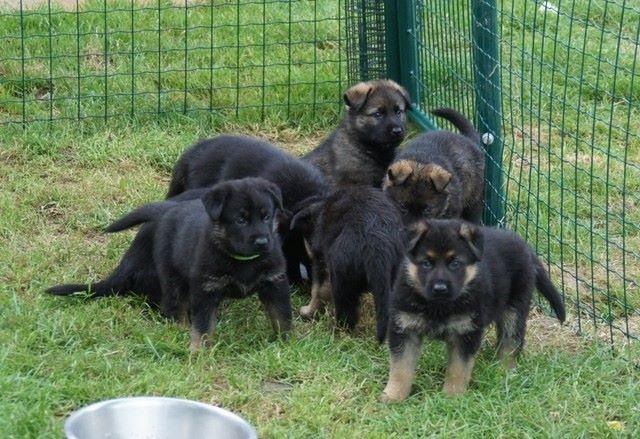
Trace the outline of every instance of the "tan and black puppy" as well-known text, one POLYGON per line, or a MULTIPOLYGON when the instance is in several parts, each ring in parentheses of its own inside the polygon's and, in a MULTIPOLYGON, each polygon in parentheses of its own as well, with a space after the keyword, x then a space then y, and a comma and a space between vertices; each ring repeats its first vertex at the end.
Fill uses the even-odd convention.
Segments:
POLYGON ((382 401, 400 401, 408 396, 412 386, 424 336, 445 341, 449 353, 443 392, 453 395, 463 393, 467 388, 470 381, 475 358, 487 327, 495 321, 497 331, 498 357, 506 367, 512 367, 524 344, 526 325, 534 288, 548 300, 560 321, 565 320, 565 311, 562 298, 551 282, 541 262, 530 247, 516 234, 505 230, 483 227, 460 220, 429 220, 416 223, 409 235, 406 258, 398 272, 397 280, 391 297, 388 340, 390 351, 390 369, 388 382, 381 397, 382 401))
POLYGON ((380 80, 359 83, 348 89, 343 96, 346 107, 346 113, 338 128, 315 149, 302 158, 319 168, 327 177, 331 185, 335 187, 347 184, 359 183, 379 187, 388 166, 395 157, 396 150, 405 137, 406 131, 406 112, 410 107, 410 97, 405 89, 392 80, 380 80))
POLYGON ((481 222, 483 205, 485 154, 480 145, 479 137, 472 124, 462 115, 453 109, 439 108, 431 113, 446 119, 459 129, 461 134, 440 130, 424 133, 409 142, 398 154, 388 169, 382 186, 398 204, 407 223, 424 218, 461 218, 477 223, 481 222))
POLYGON ((396 207, 380 189, 362 185, 348 185, 334 191, 322 202, 295 217, 293 221, 293 227, 301 227, 304 223, 313 230, 310 246, 312 265, 312 286, 310 303, 299 310, 303 317, 312 317, 316 310, 327 301, 332 300, 335 307, 335 316, 338 324, 353 330, 359 320, 359 307, 361 295, 368 291, 373 293, 376 316, 376 337, 381 343, 385 338, 388 320, 388 299, 403 252, 403 230, 402 220, 396 207))

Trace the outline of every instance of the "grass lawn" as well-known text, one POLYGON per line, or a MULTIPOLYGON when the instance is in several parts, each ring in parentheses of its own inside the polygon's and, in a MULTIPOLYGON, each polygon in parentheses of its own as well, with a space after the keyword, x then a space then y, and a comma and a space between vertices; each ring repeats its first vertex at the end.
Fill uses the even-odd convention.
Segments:
MULTIPOLYGON (((71 130, 49 137, 29 132, 2 145, 0 167, 4 182, 0 191, 0 267, 0 396, 0 431, 3 437, 59 437, 65 417, 81 406, 103 399, 132 395, 159 395, 190 398, 226 407, 249 419, 262 437, 415 437, 447 435, 466 437, 485 435, 508 437, 546 436, 559 437, 631 435, 640 425, 640 366, 637 346, 611 348, 559 326, 548 317, 536 313, 531 324, 528 347, 516 371, 507 375, 492 359, 493 347, 487 344, 478 360, 470 392, 459 398, 446 398, 440 392, 445 366, 444 347, 436 342, 425 346, 413 395, 404 404, 387 406, 377 402, 388 372, 387 351, 374 341, 372 310, 368 302, 363 323, 354 335, 334 330, 330 314, 311 322, 295 319, 294 335, 289 342, 274 341, 268 321, 255 297, 224 305, 214 346, 194 356, 188 352, 188 330, 164 319, 135 298, 86 299, 49 297, 42 290, 57 282, 98 280, 114 267, 133 236, 129 233, 106 236, 99 230, 131 207, 163 197, 174 157, 193 140, 205 134, 199 128, 181 123, 173 127, 123 127, 83 136, 71 130), (45 150, 39 145, 51 142, 59 146, 45 150)), ((290 149, 314 145, 318 138, 283 135, 280 131, 263 129, 260 133, 290 149)), ((309 298, 304 288, 292 292, 296 309, 309 298)))
MULTIPOLYGON (((0 15, 4 49, 0 56, 0 408, 1 438, 61 437, 64 420, 74 410, 98 400, 135 395, 159 395, 193 399, 225 407, 248 419, 263 438, 512 437, 635 437, 640 429, 640 346, 619 342, 612 348, 607 334, 576 335, 578 314, 571 305, 569 323, 563 327, 536 309, 533 313, 524 355, 515 371, 506 374, 493 360, 492 333, 477 360, 470 391, 458 398, 446 398, 441 392, 446 357, 442 343, 425 343, 412 396, 400 405, 384 405, 377 401, 388 374, 388 350, 375 342, 371 304, 366 302, 362 322, 354 335, 335 330, 329 313, 307 322, 295 315, 293 337, 287 342, 275 340, 256 297, 224 304, 213 347, 191 356, 188 329, 167 321, 134 297, 93 300, 47 296, 42 291, 55 283, 96 281, 112 270, 133 238, 133 231, 107 236, 100 230, 124 212, 164 196, 172 167, 180 152, 200 138, 226 131, 263 136, 297 155, 310 149, 337 124, 346 74, 337 2, 217 2, 214 10, 197 1, 187 10, 163 0, 162 9, 126 1, 109 2, 109 15, 104 16, 105 1, 87 1, 84 14, 48 12, 46 5, 26 17, 16 13, 0 15), (6 120, 29 122, 25 129, 6 120), (244 27, 228 26, 238 18, 244 27), (313 26, 303 17, 314 16, 313 26)), ((567 86, 543 93, 531 92, 533 80, 505 82, 511 122, 505 124, 507 188, 513 224, 552 264, 552 278, 571 300, 599 306, 597 321, 628 316, 627 325, 637 324, 637 283, 626 282, 638 273, 638 232, 637 193, 618 190, 634 187, 640 147, 636 114, 611 96, 595 93, 616 81, 603 74, 595 91, 575 81, 576 62, 569 62, 567 86), (518 113, 518 99, 541 98, 539 113, 518 113), (602 129, 602 119, 585 120, 580 104, 613 123, 613 130, 602 129), (563 114, 558 109, 561 100, 571 103, 563 114), (623 128, 632 134, 619 140, 623 128)), ((509 68, 516 72, 536 66, 528 78, 561 85, 558 70, 536 62, 549 55, 548 48, 530 59, 516 51, 509 68)), ((533 39, 542 27, 514 26, 504 40, 516 45, 533 39)), ((309 299, 306 286, 291 291, 295 310, 309 299)), ((513 2, 519 15, 526 2, 513 2)))

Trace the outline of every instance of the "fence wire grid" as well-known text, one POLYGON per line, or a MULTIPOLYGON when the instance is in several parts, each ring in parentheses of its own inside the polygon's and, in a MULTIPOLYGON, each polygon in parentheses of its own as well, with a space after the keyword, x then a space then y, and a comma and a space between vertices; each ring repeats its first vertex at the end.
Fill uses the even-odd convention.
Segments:
POLYGON ((430 108, 451 106, 470 116, 482 132, 490 132, 496 139, 488 144, 488 198, 485 220, 514 229, 533 245, 549 267, 555 284, 562 290, 577 331, 593 332, 615 344, 640 339, 640 195, 640 66, 640 4, 635 1, 422 0, 238 1, 86 1, 67 9, 54 2, 41 2, 36 8, 0 6, 0 128, 45 123, 51 126, 69 121, 154 120, 176 114, 211 120, 254 123, 264 121, 301 126, 330 126, 338 120, 344 88, 358 80, 389 77, 408 87, 415 103, 414 122, 426 130, 442 123, 429 117, 430 108))

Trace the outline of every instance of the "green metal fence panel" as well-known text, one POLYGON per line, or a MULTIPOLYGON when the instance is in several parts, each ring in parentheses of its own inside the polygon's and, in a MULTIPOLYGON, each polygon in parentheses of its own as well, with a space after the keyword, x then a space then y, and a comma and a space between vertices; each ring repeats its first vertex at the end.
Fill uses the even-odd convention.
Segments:
POLYGON ((361 5, 386 17, 390 36, 387 40, 386 72, 412 91, 418 125, 428 129, 440 121, 431 121, 427 110, 440 106, 453 106, 474 119, 484 138, 487 151, 487 196, 485 223, 504 224, 522 234, 548 262, 554 280, 562 290, 574 318, 575 329, 593 332, 613 342, 640 338, 640 218, 638 214, 640 171, 640 69, 639 65, 640 3, 621 0, 590 1, 464 0, 386 0, 361 5))
POLYGON ((153 120, 175 114, 220 121, 260 122, 267 118, 277 123, 315 124, 319 120, 336 120, 342 108, 340 97, 347 83, 343 0, 317 2, 280 0, 253 1, 245 0, 213 2, 193 1, 85 0, 66 8, 58 2, 14 2, 24 7, 12 8, 0 1, 0 125, 82 120, 102 123, 128 119, 153 120))

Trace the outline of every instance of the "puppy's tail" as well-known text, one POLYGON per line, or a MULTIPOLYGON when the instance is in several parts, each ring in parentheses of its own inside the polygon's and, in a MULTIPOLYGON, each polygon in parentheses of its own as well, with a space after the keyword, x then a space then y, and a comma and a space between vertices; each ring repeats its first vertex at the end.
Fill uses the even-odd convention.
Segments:
POLYGON ((535 280, 537 289, 549 302, 560 322, 564 322, 566 317, 565 306, 564 308, 563 300, 560 294, 551 282, 550 277, 539 259, 535 256, 536 275, 535 280))
POLYGON ((148 204, 134 210, 118 219, 105 228, 105 232, 112 233, 122 231, 146 222, 152 221, 177 204, 175 201, 161 201, 148 204))
POLYGON ((160 289, 154 265, 150 261, 153 250, 153 228, 145 226, 139 231, 130 247, 125 253, 114 271, 105 279, 92 284, 62 284, 47 288, 46 292, 53 295, 66 296, 81 292, 87 293, 91 297, 98 297, 118 295, 125 295, 132 292, 149 298, 154 301, 160 289))
POLYGON ((444 118, 450 122, 459 130, 462 135, 471 139, 475 142, 479 143, 480 139, 479 135, 472 123, 467 118, 457 111, 451 108, 441 107, 431 111, 432 114, 444 118))

